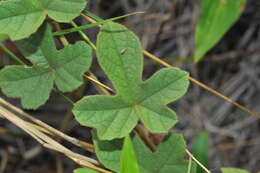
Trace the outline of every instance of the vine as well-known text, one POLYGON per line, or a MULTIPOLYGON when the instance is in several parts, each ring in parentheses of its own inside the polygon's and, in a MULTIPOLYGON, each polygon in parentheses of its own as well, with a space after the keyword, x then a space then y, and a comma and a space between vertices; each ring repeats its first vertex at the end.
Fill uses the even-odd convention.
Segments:
MULTIPOLYGON (((138 37, 126 27, 114 21, 133 15, 141 14, 144 12, 136 12, 113 18, 104 20, 88 11, 83 12, 87 0, 51 0, 9 0, 0 2, 0 40, 10 39, 15 42, 20 51, 27 60, 22 60, 0 43, 0 49, 7 54, 20 65, 6 65, 0 72, 0 89, 7 96, 20 99, 23 109, 36 109, 47 102, 52 91, 57 92, 73 105, 73 113, 77 121, 83 126, 92 127, 93 145, 76 139, 61 132, 36 119, 0 98, 0 115, 23 129, 45 147, 62 153, 88 169, 76 169, 75 173, 111 172, 132 173, 196 173, 196 165, 206 172, 211 172, 204 165, 191 154, 187 148, 182 134, 173 134, 168 132, 177 122, 177 114, 166 105, 179 99, 188 91, 189 81, 194 83, 254 116, 260 118, 256 113, 191 77, 188 72, 172 66, 143 49, 138 37), (93 95, 84 97, 75 103, 63 93, 75 91, 84 83, 84 77, 93 82, 102 95, 93 95), (160 70, 146 80, 142 81, 143 63, 144 55, 167 67, 160 70), (93 50, 96 54, 98 63, 113 85, 113 89, 101 83, 90 70, 93 50), (96 154, 98 161, 71 151, 54 140, 51 136, 59 137, 96 154), (100 27, 95 45, 82 30, 91 28, 100 27), (166 135, 163 141, 157 147, 149 137, 148 133, 165 133, 166 135), (78 31, 83 40, 71 45, 64 35, 78 31), (79 26, 72 20, 79 16, 93 23, 79 26), (60 29, 59 23, 70 23, 73 27, 64 31, 60 29), (8 110, 7 108, 15 111, 29 119, 32 123, 27 122, 8 110), (57 51, 55 40, 56 36, 65 47, 57 51), (188 160, 184 159, 186 154, 190 156, 188 160), (106 167, 101 168, 100 163, 106 167)), ((242 11, 239 5, 245 0, 233 0, 226 4, 219 2, 210 3, 204 0, 202 0, 202 16, 198 23, 196 35, 196 42, 195 61, 202 59, 206 52, 215 45, 238 18, 242 11), (209 5, 212 13, 221 14, 218 18, 222 18, 225 14, 217 12, 218 7, 228 11, 232 8, 236 9, 228 20, 228 24, 223 27, 218 25, 212 20, 211 28, 205 27, 205 23, 212 14, 207 10, 209 5), (215 29, 220 27, 222 29, 215 35, 208 34, 208 38, 201 37, 205 32, 214 33, 215 29)), ((233 168, 223 168, 222 173, 232 173, 233 168)), ((245 172, 237 169, 236 172, 245 172)))

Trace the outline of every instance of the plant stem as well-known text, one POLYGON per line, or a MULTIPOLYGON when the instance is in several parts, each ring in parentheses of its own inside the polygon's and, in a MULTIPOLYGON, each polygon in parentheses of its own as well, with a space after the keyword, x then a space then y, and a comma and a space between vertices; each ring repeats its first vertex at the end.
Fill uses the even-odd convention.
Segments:
POLYGON ((62 93, 62 92, 55 88, 52 89, 59 94, 67 101, 73 105, 74 105, 74 101, 62 93))
POLYGON ((192 161, 191 157, 189 157, 189 160, 187 173, 191 173, 192 161))
MULTIPOLYGON (((96 47, 87 36, 83 31, 79 30, 78 32, 85 42, 91 46, 92 48, 92 49, 96 50, 96 47)), ((71 23, 74 28, 78 27, 78 25, 74 22, 72 21, 71 23)))
POLYGON ((11 58, 18 63, 22 65, 26 65, 23 61, 18 58, 15 54, 8 49, 1 43, 0 44, 0 50, 1 50, 9 56, 11 57, 9 58, 11 58))
POLYGON ((73 28, 59 31, 53 33, 54 36, 56 36, 68 34, 74 32, 76 32, 87 29, 99 26, 100 25, 105 24, 105 23, 117 20, 128 17, 129 16, 138 14, 142 14, 145 12, 133 12, 135 13, 131 13, 124 15, 120 16, 105 20, 104 20, 100 22, 89 24, 73 28))
POLYGON ((147 131, 143 126, 138 124, 135 129, 137 133, 145 143, 150 149, 153 153, 154 152, 156 151, 156 146, 153 142, 149 136, 149 132, 148 134, 147 131))
POLYGON ((104 86, 107 86, 105 85, 103 86, 101 82, 99 82, 96 76, 90 71, 88 73, 90 79, 91 77, 91 81, 93 81, 96 86, 101 93, 108 96, 109 95, 111 94, 107 91, 109 90, 112 91, 110 90, 114 91, 110 88, 108 87, 105 88, 104 86))
MULTIPOLYGON (((64 35, 60 35, 58 36, 60 40, 64 46, 68 46, 69 44, 69 43, 64 35)), ((61 29, 60 25, 56 22, 54 21, 52 22, 58 31, 62 30, 61 29)))

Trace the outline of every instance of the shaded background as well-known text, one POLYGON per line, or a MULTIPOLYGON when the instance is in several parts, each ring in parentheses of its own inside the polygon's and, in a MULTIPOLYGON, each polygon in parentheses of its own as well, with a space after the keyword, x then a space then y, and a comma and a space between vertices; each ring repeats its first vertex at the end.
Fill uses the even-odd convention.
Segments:
MULTIPOLYGON (((260 1, 249 0, 243 14, 239 20, 218 44, 207 54, 205 59, 197 64, 193 63, 192 56, 194 49, 194 29, 199 13, 199 1, 194 0, 96 0, 89 0, 88 10, 103 18, 109 18, 137 11, 145 11, 145 14, 133 16, 120 21, 134 31, 142 41, 143 47, 173 65, 189 71, 192 76, 236 101, 245 105, 255 111, 260 112, 259 104, 260 88, 259 78, 260 74, 260 1)), ((260 172, 260 121, 219 98, 192 83, 189 90, 184 98, 171 105, 179 116, 180 122, 173 128, 173 132, 184 133, 189 148, 195 136, 204 128, 209 132, 210 138, 209 168, 216 173, 220 167, 237 167, 246 169, 254 173, 260 172)), ((0 119, 0 172, 13 173, 69 173, 78 166, 72 161, 63 156, 42 148, 39 144, 8 121, 0 119)), ((71 106, 60 95, 53 93, 47 104, 35 111, 27 111, 36 117, 53 126, 62 129, 61 125, 65 116, 69 117, 71 106)), ((85 127, 80 127, 76 121, 71 119, 63 130, 70 135, 86 141, 90 141, 89 129, 85 127)), ((90 82, 86 81, 80 89, 68 95, 77 101, 81 96, 99 93, 90 82)), ((145 58, 144 79, 146 79, 163 66, 145 58)), ((112 86, 98 66, 94 63, 92 70, 104 84, 112 86)), ((4 55, 0 55, 0 67, 10 64, 16 64, 4 55)), ((98 29, 90 29, 86 32, 94 42, 98 29)), ((87 155, 91 154, 63 142, 74 151, 87 155)), ((72 43, 80 38, 76 33, 68 36, 72 43)), ((14 104, 21 107, 18 99, 7 99, 14 104)), ((6 42, 10 49, 19 54, 15 48, 10 42, 6 42)), ((81 19, 77 19, 77 23, 88 24, 81 19)))

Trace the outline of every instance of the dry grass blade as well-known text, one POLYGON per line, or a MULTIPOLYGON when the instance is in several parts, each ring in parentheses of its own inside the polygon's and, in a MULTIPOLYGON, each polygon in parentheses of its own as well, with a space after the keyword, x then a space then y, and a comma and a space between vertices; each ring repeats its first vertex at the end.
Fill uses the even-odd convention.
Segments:
POLYGON ((114 90, 100 82, 99 82, 93 73, 88 73, 88 75, 84 75, 84 76, 95 84, 101 89, 99 90, 104 90, 104 89, 106 90, 102 92, 106 95, 110 95, 108 91, 107 93, 107 90, 113 92, 114 92, 114 90))
POLYGON ((73 137, 67 135, 54 128, 43 122, 33 117, 19 108, 13 105, 1 98, 0 99, 0 104, 5 106, 14 111, 27 118, 47 131, 48 131, 49 134, 52 134, 61 138, 75 145, 83 148, 89 150, 87 151, 93 152, 94 150, 93 145, 90 144, 83 141, 81 141, 73 137))
POLYGON ((19 127, 29 134, 40 143, 45 147, 59 152, 62 153, 76 162, 81 165, 104 173, 110 173, 112 172, 103 169, 96 166, 94 166, 100 164, 95 160, 79 154, 74 152, 73 152, 56 141, 39 130, 33 126, 32 126, 24 120, 20 118, 13 113, 9 111, 2 107, 0 107, 0 114, 11 122, 19 127))
POLYGON ((201 162, 196 159, 188 149, 185 149, 186 152, 192 160, 193 160, 207 173, 211 173, 211 171, 206 168, 201 162))

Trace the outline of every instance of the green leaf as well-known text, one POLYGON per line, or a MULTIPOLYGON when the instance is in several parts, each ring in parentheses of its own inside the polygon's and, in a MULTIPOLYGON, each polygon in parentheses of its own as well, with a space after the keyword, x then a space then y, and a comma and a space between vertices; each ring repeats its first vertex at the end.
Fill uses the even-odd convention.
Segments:
MULTIPOLYGON (((96 133, 93 132, 92 135, 94 144, 95 152, 100 162, 106 167, 116 172, 120 172, 120 158, 123 144, 123 140, 121 139, 115 139, 111 141, 101 141, 96 134, 96 133)), ((137 152, 136 155, 137 159, 139 156, 139 155, 137 152)))
POLYGON ((79 15, 86 5, 87 0, 9 0, 7 1, 0 1, 0 34, 5 34, 9 36, 13 40, 17 40, 25 38, 37 31, 37 30, 43 22, 47 15, 53 19, 59 22, 69 22, 73 19, 79 15))
MULTIPOLYGON (((195 157, 198 160, 205 166, 207 167, 208 163, 208 156, 209 144, 209 140, 208 133, 206 131, 202 131, 195 139, 192 145, 192 150, 191 148, 192 153, 195 157)), ((205 171, 199 166, 197 166, 197 173, 204 173, 205 171)))
POLYGON ((121 169, 120 173, 139 173, 139 170, 137 160, 135 154, 135 153, 131 140, 129 136, 126 136, 124 140, 124 142, 121 156, 120 161, 121 159, 121 169))
MULTIPOLYGON (((185 154, 185 149, 186 147, 185 142, 182 136, 183 135, 176 134, 172 134, 174 135, 167 136, 164 141, 160 144, 156 152, 155 153, 151 153, 143 143, 139 142, 135 143, 135 147, 136 151, 140 157, 138 157, 139 164, 143 173, 155 173, 153 172, 162 173, 183 173, 187 172, 188 168, 188 161, 183 160, 183 158, 185 154)), ((192 167, 192 171, 190 172, 194 172, 194 167, 192 167)))
POLYGON ((0 34, 0 41, 2 41, 8 39, 8 36, 4 34, 0 34))
POLYGON ((242 169, 234 168, 221 168, 222 173, 250 173, 247 171, 242 169))
POLYGON ((75 173, 99 173, 95 171, 88 168, 79 168, 77 169, 76 169, 72 172, 75 173))
POLYGON ((48 16, 59 22, 71 22, 75 17, 79 16, 80 12, 83 11, 86 6, 87 0, 40 0, 44 8, 44 10, 47 10, 48 16))
POLYGON ((22 104, 24 108, 35 109, 46 102, 48 99, 54 83, 55 83, 59 90, 63 92, 71 91, 77 88, 82 84, 83 80, 82 75, 89 69, 91 62, 91 48, 83 42, 78 42, 74 45, 70 45, 59 51, 56 48, 52 36, 51 27, 44 24, 37 34, 32 35, 32 37, 27 40, 22 40, 17 43, 18 45, 27 45, 26 49, 20 47, 22 51, 33 64, 33 67, 17 66, 8 66, 0 71, 0 86, 3 92, 8 96, 21 98, 22 104), (35 38, 35 47, 31 47, 28 40, 32 40, 35 38), (38 49, 36 47, 39 46, 38 49))
POLYGON ((32 68, 20 66, 8 66, 1 70, 0 73, 0 86, 5 94, 10 97, 18 97, 22 98, 22 104, 24 108, 35 108, 44 103, 45 103, 48 98, 53 87, 54 75, 55 74, 49 73, 44 68, 40 67, 34 67, 32 68))
POLYGON ((165 68, 156 73, 148 80, 142 82, 143 58, 141 44, 137 37, 125 27, 119 24, 111 22, 104 25, 99 33, 97 41, 97 51, 98 61, 100 65, 112 82, 117 92, 116 96, 88 96, 76 103, 73 112, 77 120, 83 125, 96 128, 98 135, 102 140, 108 140, 123 137, 130 133, 140 119, 150 131, 157 133, 166 133, 177 121, 175 113, 165 105, 171 102, 175 101, 181 97, 186 93, 189 84, 188 77, 188 73, 176 68, 165 68))
MULTIPOLYGON (((188 161, 185 161, 183 158, 185 154, 185 143, 182 135, 176 134, 172 134, 166 137, 164 141, 159 145, 159 147, 155 153, 150 152, 147 147, 143 144, 138 136, 133 137, 133 144, 137 159, 138 164, 139 166, 140 172, 145 173, 155 173, 153 172, 160 173, 186 173, 188 169, 188 161)), ((122 150, 123 140, 116 139, 111 141, 101 141, 94 133, 93 135, 94 139, 95 151, 100 162, 106 167, 118 173, 120 169, 120 158, 122 150)), ((191 173, 197 172, 193 163, 192 166, 191 173)))
POLYGON ((215 1, 209 0, 201 0, 201 14, 198 22, 196 27, 195 40, 196 44, 195 57, 195 61, 201 60, 206 53, 216 44, 217 44, 224 35, 238 19, 243 11, 245 4, 246 0, 213 0, 215 1))
POLYGON ((0 4, 0 34, 6 34, 13 40, 21 39, 26 37, 35 32, 36 32, 37 28, 41 25, 44 20, 46 16, 46 13, 41 6, 41 5, 40 1, 36 0, 10 0, 8 1, 1 1, 0 4))

